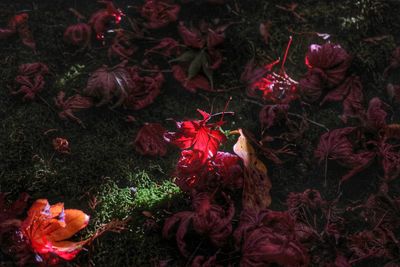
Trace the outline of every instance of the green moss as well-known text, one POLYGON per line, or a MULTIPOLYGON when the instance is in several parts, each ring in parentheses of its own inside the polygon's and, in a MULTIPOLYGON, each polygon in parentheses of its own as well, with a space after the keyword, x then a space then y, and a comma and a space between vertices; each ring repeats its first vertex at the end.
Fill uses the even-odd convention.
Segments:
POLYGON ((134 203, 136 208, 150 210, 159 205, 173 199, 173 197, 180 193, 180 189, 171 181, 163 181, 160 185, 155 183, 151 183, 150 185, 145 187, 141 186, 136 189, 136 193, 134 203))
POLYGON ((119 187, 112 179, 107 179, 107 181, 101 185, 100 190, 96 196, 98 204, 95 209, 95 216, 96 222, 101 223, 105 223, 109 222, 112 218, 122 219, 126 218, 131 215, 134 202, 134 198, 131 189, 128 187, 119 187))

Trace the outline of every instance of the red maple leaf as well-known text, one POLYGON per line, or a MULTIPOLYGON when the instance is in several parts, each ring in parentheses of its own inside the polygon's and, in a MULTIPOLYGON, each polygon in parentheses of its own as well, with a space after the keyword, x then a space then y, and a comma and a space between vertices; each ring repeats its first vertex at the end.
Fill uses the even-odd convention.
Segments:
POLYGON ((176 145, 181 149, 192 149, 201 153, 201 161, 204 163, 207 159, 215 156, 217 152, 218 148, 220 144, 226 141, 226 137, 218 128, 223 122, 212 123, 208 123, 211 117, 211 115, 199 109, 198 108, 198 112, 203 116, 203 120, 196 120, 177 122, 176 123, 178 130, 177 132, 168 132, 165 136, 166 140, 176 145))

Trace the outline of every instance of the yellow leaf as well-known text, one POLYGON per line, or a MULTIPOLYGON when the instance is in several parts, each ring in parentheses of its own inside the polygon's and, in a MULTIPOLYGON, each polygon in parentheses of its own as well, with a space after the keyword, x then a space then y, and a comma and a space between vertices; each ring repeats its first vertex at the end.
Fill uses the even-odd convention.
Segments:
POLYGON ((244 181, 242 199, 243 197, 243 209, 250 209, 258 212, 267 208, 271 202, 271 198, 270 194, 271 184, 265 164, 258 159, 254 149, 249 142, 241 129, 239 130, 240 135, 237 142, 233 148, 234 152, 242 159, 244 166, 244 181))

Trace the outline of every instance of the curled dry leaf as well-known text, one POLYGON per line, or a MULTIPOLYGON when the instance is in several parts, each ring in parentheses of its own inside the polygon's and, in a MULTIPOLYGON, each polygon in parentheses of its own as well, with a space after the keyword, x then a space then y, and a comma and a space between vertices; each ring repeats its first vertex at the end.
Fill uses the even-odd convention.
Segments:
POLYGON ((160 93, 165 80, 162 72, 159 72, 157 67, 153 67, 153 71, 152 75, 141 76, 140 70, 138 66, 134 66, 129 68, 128 70, 131 77, 132 84, 131 91, 128 91, 128 95, 123 105, 127 108, 137 110, 144 108, 153 103, 155 99, 160 93))
POLYGON ((375 97, 370 100, 368 108, 366 114, 367 119, 366 120, 366 125, 370 128, 378 131, 384 128, 385 128, 386 124, 387 115, 388 115, 386 111, 390 109, 390 106, 381 100, 377 97, 375 97))
POLYGON ((139 153, 143 155, 156 156, 165 156, 167 152, 167 144, 164 139, 164 134, 166 131, 166 129, 162 127, 162 125, 158 123, 148 123, 143 126, 139 131, 134 141, 135 150, 139 153))
POLYGON ((234 234, 237 244, 241 246, 242 255, 241 262, 241 266, 251 267, 252 266, 267 266, 274 263, 283 266, 308 266, 309 262, 307 251, 297 239, 295 233, 295 223, 292 217, 286 212, 280 212, 268 210, 259 212, 253 210, 245 209, 241 215, 239 225, 234 234))
POLYGON ((28 24, 29 16, 27 13, 21 13, 15 15, 9 20, 7 28, 0 28, 0 39, 5 39, 17 33, 18 33, 19 36, 23 44, 35 51, 36 47, 36 44, 34 40, 28 24))
POLYGON ((275 125, 280 121, 282 120, 286 120, 288 111, 289 109, 289 105, 285 104, 277 104, 275 105, 264 105, 259 114, 259 119, 263 128, 266 129, 270 128, 275 125))
POLYGON ((182 38, 185 45, 191 47, 200 49, 204 47, 207 41, 203 38, 202 34, 199 29, 193 28, 187 28, 184 24, 183 22, 180 22, 178 26, 178 30, 181 37, 182 38))
POLYGON ((92 99, 87 97, 84 97, 78 94, 76 94, 66 99, 65 100, 65 95, 66 95, 64 91, 60 91, 57 96, 54 100, 56 106, 61 110, 58 114, 59 117, 64 120, 71 120, 81 125, 83 125, 82 121, 77 117, 74 115, 74 111, 75 112, 82 109, 86 109, 92 107, 93 105, 92 99))
POLYGON ((317 149, 315 151, 315 155, 320 163, 329 159, 331 160, 335 160, 344 167, 351 168, 351 171, 341 178, 341 182, 345 181, 361 171, 367 168, 375 158, 375 153, 372 151, 363 151, 356 153, 353 145, 349 138, 349 135, 357 131, 357 129, 353 127, 346 127, 348 128, 336 129, 331 131, 323 134, 320 139, 317 149))
POLYGON ((178 19, 178 15, 180 10, 180 6, 175 4, 170 4, 165 1, 153 0, 146 0, 144 4, 141 9, 141 15, 148 21, 143 25, 147 28, 152 29, 156 29, 164 27, 178 19))
POLYGON ((16 91, 12 91, 11 94, 16 95, 23 94, 23 100, 25 101, 30 100, 28 101, 34 100, 37 94, 42 91, 45 84, 44 75, 48 74, 49 71, 47 65, 39 62, 31 63, 23 64, 19 66, 19 74, 15 80, 21 87, 16 91))
POLYGON ((243 133, 241 129, 239 129, 240 135, 237 142, 233 148, 234 152, 242 159, 244 166, 244 176, 242 202, 243 209, 253 210, 257 212, 265 209, 271 204, 271 197, 269 192, 271 188, 271 183, 267 173, 267 169, 263 162, 260 161, 257 157, 255 151, 243 133))
POLYGON ((97 39, 101 40, 104 39, 104 33, 107 29, 108 25, 112 23, 119 24, 120 21, 123 15, 122 11, 116 8, 113 3, 112 1, 105 1, 104 3, 106 4, 106 8, 99 10, 92 15, 90 19, 88 24, 91 26, 96 34, 97 39))
POLYGON ((92 30, 90 26, 88 24, 84 23, 79 23, 77 24, 71 25, 65 30, 63 38, 66 43, 83 48, 85 48, 90 47, 92 30))
POLYGON ((114 57, 118 58, 121 60, 129 59, 135 52, 138 49, 132 43, 130 38, 127 33, 123 30, 119 30, 113 40, 111 45, 108 50, 108 58, 110 59, 114 57))
POLYGON ((61 154, 70 154, 71 151, 70 150, 69 143, 67 139, 59 137, 52 139, 52 144, 55 151, 61 154))
POLYGON ((316 101, 317 100, 321 97, 324 86, 324 82, 321 74, 322 72, 321 70, 317 69, 312 69, 307 72, 307 74, 303 78, 299 80, 299 88, 302 95, 307 101, 312 102, 316 101))
POLYGON ((240 159, 237 155, 226 152, 217 152, 215 158, 210 162, 217 177, 224 187, 233 188, 241 188, 243 185, 243 169, 240 163, 240 159))
POLYGON ((243 171, 240 163, 240 159, 236 155, 225 152, 217 152, 216 156, 209 159, 205 162, 202 161, 202 153, 194 150, 183 150, 176 167, 175 175, 177 178, 174 182, 184 191, 189 192, 193 189, 200 190, 212 190, 219 187, 232 189, 241 188, 243 184, 243 171))
POLYGON ((227 210, 218 204, 213 204, 212 196, 208 193, 202 192, 204 193, 196 193, 193 197, 193 205, 194 211, 185 211, 176 213, 165 221, 163 229, 163 237, 168 238, 172 235, 173 227, 178 223, 178 228, 176 234, 176 239, 178 247, 182 255, 186 257, 190 256, 185 239, 185 237, 191 226, 197 234, 207 236, 214 245, 218 247, 222 246, 226 241, 232 231, 232 226, 231 221, 234 215, 234 211, 235 211, 233 203, 228 197, 225 197, 228 206, 227 210))
POLYGON ((347 70, 351 63, 351 56, 339 45, 334 44, 330 43, 327 43, 323 45, 318 45, 314 44, 310 46, 305 58, 305 63, 309 69, 318 69, 323 71, 319 72, 322 78, 328 87, 338 86, 344 79, 346 75, 347 70))
MULTIPOLYGON (((399 177, 400 173, 400 152, 398 148, 399 145, 394 145, 388 142, 383 141, 379 141, 377 145, 377 155, 383 170, 384 176, 383 178, 385 182, 388 182, 393 180, 398 177, 399 177)), ((399 139, 399 136, 397 136, 397 139, 399 139)))
POLYGON ((347 79, 342 86, 349 86, 349 92, 344 100, 343 105, 343 113, 341 116, 342 121, 346 123, 348 118, 353 117, 360 118, 364 118, 365 112, 363 105, 363 99, 364 97, 363 92, 363 88, 360 80, 358 76, 352 76, 347 79))

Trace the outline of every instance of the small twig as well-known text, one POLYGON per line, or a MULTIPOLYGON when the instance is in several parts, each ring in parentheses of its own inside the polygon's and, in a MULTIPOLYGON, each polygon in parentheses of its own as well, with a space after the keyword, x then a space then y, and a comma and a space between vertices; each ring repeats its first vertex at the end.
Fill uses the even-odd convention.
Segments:
POLYGON ((78 19, 79 20, 86 20, 86 17, 79 12, 75 9, 73 8, 69 8, 69 11, 73 13, 78 19))
POLYGON ((222 112, 216 113, 211 115, 211 117, 219 116, 222 115, 222 116, 226 115, 230 115, 234 116, 235 114, 235 112, 227 111, 226 112, 222 112))
POLYGON ((327 178, 328 162, 328 155, 326 155, 325 158, 325 163, 324 178, 324 187, 327 187, 327 178))
POLYGON ((173 71, 171 70, 155 70, 147 69, 139 68, 140 71, 147 72, 157 73, 160 72, 166 73, 170 73, 173 71))
POLYGON ((307 117, 294 113, 288 112, 288 116, 289 115, 299 118, 304 119, 312 124, 313 124, 322 128, 328 132, 330 131, 329 128, 328 128, 324 125, 312 120, 307 118, 307 117))
POLYGON ((202 239, 199 244, 193 252, 188 259, 186 266, 190 266, 190 261, 193 259, 197 252, 200 248, 204 241, 204 239, 202 239))
POLYGON ((263 104, 251 99, 244 99, 245 102, 247 102, 257 105, 261 107, 264 107, 264 104, 263 104))
POLYGON ((48 108, 52 110, 53 112, 58 113, 42 96, 38 95, 37 95, 40 100, 48 106, 48 108))

